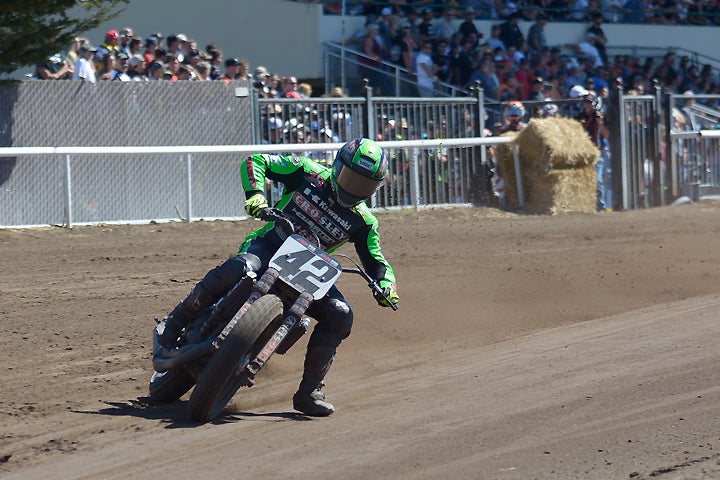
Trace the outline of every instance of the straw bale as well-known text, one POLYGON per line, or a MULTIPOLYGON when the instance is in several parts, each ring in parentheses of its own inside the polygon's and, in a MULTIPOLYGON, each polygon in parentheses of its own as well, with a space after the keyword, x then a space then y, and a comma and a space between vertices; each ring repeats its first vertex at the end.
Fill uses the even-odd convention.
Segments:
POLYGON ((513 155, 513 145, 519 146, 519 157, 526 210, 534 212, 549 213, 574 212, 595 212, 597 187, 595 164, 600 153, 578 121, 564 118, 551 118, 549 119, 532 119, 520 133, 510 132, 504 135, 515 136, 515 141, 508 145, 498 145, 495 150, 496 160, 505 179, 507 201, 509 205, 518 206, 518 196, 513 155))

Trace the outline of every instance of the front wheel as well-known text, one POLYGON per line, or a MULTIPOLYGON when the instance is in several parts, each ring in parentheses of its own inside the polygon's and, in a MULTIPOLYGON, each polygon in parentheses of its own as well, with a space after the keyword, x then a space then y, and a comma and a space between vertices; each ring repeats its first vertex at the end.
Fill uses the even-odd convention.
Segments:
POLYGON ((213 355, 203 371, 191 396, 188 407, 190 416, 194 421, 207 422, 218 416, 239 388, 249 380, 245 368, 281 323, 283 316, 283 306, 281 301, 276 295, 265 295, 254 302, 232 330, 213 355))

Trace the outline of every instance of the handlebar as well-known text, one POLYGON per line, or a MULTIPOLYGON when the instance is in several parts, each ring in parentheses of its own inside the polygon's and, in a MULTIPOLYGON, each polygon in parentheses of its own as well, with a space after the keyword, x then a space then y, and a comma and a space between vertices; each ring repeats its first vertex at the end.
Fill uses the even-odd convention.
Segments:
POLYGON ((289 235, 295 233, 295 228, 293 224, 284 213, 280 210, 276 208, 271 207, 267 207, 262 210, 260 217, 260 219, 266 222, 275 222, 283 231, 289 235))
POLYGON ((346 258, 356 265, 357 268, 349 268, 343 267, 342 270, 345 273, 350 273, 357 274, 361 276, 368 282, 368 286, 372 291, 374 296, 379 296, 385 299, 387 303, 395 312, 399 309, 398 305, 392 303, 386 295, 375 279, 371 278, 362 268, 360 268, 354 260, 344 255, 335 255, 346 258))
MULTIPOLYGON (((343 267, 342 270, 345 273, 351 273, 361 275, 367 282, 369 287, 372 291, 374 296, 379 296, 385 299, 387 303, 394 311, 398 311, 398 306, 392 303, 384 293, 382 289, 379 285, 376 280, 369 276, 356 261, 346 255, 338 254, 333 255, 342 257, 347 259, 354 264, 356 268, 349 268, 343 267)), ((274 222, 288 235, 295 233, 295 228, 292 222, 282 210, 268 206, 261 211, 260 219, 267 222, 274 222)), ((315 238, 319 247, 320 245, 319 239, 315 238)))

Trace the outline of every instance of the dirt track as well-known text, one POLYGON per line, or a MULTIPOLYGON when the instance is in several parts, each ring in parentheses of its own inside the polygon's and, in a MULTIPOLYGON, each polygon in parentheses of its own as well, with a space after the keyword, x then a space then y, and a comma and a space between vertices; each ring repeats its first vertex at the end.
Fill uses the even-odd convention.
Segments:
POLYGON ((154 316, 163 316, 208 269, 232 254, 246 233, 260 224, 252 221, 0 231, 3 387, 0 391, 0 479, 254 478, 433 479, 641 479, 720 478, 720 352, 720 203, 704 203, 646 211, 549 217, 519 216, 482 208, 380 214, 384 251, 397 271, 402 308, 396 313, 376 307, 363 283, 351 276, 340 283, 356 311, 355 331, 341 348, 326 390, 339 411, 327 419, 311 419, 292 413, 290 399, 300 377, 303 347, 274 359, 253 388, 238 395, 221 421, 203 426, 187 422, 183 403, 153 408, 143 403, 150 371, 150 335, 154 316))

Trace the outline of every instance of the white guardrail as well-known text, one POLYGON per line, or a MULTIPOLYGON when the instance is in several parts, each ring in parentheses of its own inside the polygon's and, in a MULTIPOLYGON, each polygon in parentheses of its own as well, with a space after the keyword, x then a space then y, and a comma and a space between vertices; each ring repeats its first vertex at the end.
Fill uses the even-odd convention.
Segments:
MULTIPOLYGON (((210 211, 223 211, 223 206, 215 202, 220 196, 239 195, 228 200, 234 213, 245 203, 237 171, 239 164, 238 157, 258 153, 293 153, 326 152, 338 150, 345 143, 308 143, 304 144, 186 146, 28 147, 0 147, 0 161, 12 160, 11 169, 0 177, 0 228, 57 225, 71 227, 76 224, 111 223, 146 223, 151 220, 159 222, 177 220, 190 221, 194 218, 213 219, 239 219, 236 213, 228 215, 213 215, 210 211), (173 200, 173 211, 143 213, 142 207, 161 201, 167 203, 173 200), (115 218, 119 209, 117 204, 133 204, 132 213, 115 218), (112 196, 113 205, 103 212, 96 204, 112 196), (204 166, 202 172, 205 185, 193 179, 201 162, 204 166), (197 193, 200 188, 203 195, 214 189, 212 201, 208 201, 197 193), (114 184, 108 181, 124 182, 123 188, 113 192, 114 184), (193 213, 198 203, 204 208, 199 217, 193 213), (82 204, 82 211, 76 217, 74 210, 82 204), (26 159, 33 167, 24 167, 22 157, 26 159), (82 193, 73 193, 77 183, 82 193), (124 155, 123 162, 117 155, 124 155), (215 167, 222 162, 222 168, 215 167)), ((433 149, 483 146, 487 147, 512 143, 512 137, 473 137, 458 139, 432 139, 377 142, 390 152, 398 148, 410 153, 410 184, 412 201, 405 206, 420 207, 438 203, 421 199, 421 173, 418 152, 433 149)), ((462 168, 478 168, 486 156, 483 148, 481 158, 468 157, 471 164, 462 168)), ((517 175, 521 203, 523 202, 521 177, 517 175)), ((519 172, 519 158, 515 147, 515 166, 519 172)))

